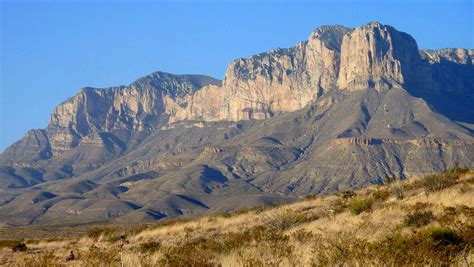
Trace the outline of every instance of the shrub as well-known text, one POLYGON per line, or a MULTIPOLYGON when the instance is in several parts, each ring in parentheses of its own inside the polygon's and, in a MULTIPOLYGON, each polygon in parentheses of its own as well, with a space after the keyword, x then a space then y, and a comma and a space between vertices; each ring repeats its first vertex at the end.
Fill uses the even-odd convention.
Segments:
POLYGON ((157 241, 149 241, 140 244, 139 247, 140 252, 145 253, 153 253, 159 250, 161 246, 161 243, 157 241))
POLYGON ((101 236, 105 236, 110 235, 116 232, 117 230, 117 229, 105 227, 94 227, 90 229, 87 232, 88 237, 96 240, 100 238, 101 236))
POLYGON ((280 213, 276 213, 269 215, 265 216, 263 219, 264 224, 268 227, 274 230, 281 231, 291 228, 305 221, 306 220, 306 216, 302 213, 297 213, 290 211, 286 210, 286 211, 280 213))
POLYGON ((395 175, 391 175, 393 176, 386 175, 382 180, 382 184, 386 185, 391 184, 399 180, 401 180, 395 175))
POLYGON ((420 181, 426 192, 434 192, 439 191, 452 186, 456 184, 459 179, 461 175, 465 174, 470 170, 460 168, 456 166, 456 167, 439 174, 434 174, 423 177, 420 181))
POLYGON ((308 200, 314 200, 318 198, 316 194, 309 194, 303 199, 308 200))
POLYGON ((461 244, 462 244, 463 240, 462 236, 460 235, 455 231, 449 228, 441 227, 435 227, 437 228, 433 228, 429 229, 429 232, 432 239, 435 244, 436 248, 440 250, 445 248, 449 246, 457 246, 461 244))
POLYGON ((402 183, 395 183, 394 185, 390 187, 392 193, 397 199, 402 200, 405 196, 405 189, 402 183))
POLYGON ((21 242, 19 243, 17 243, 12 246, 12 251, 15 252, 23 252, 27 250, 27 247, 25 243, 21 242))
POLYGON ((390 192, 388 190, 384 189, 379 189, 377 190, 372 192, 372 198, 377 201, 383 201, 387 200, 390 196, 390 192))
POLYGON ((338 198, 336 199, 330 203, 330 212, 334 213, 332 214, 337 214, 342 212, 347 208, 347 204, 346 201, 340 198, 338 198))
POLYGON ((97 245, 93 245, 89 247, 89 249, 84 255, 82 258, 85 266, 110 266, 118 264, 120 260, 118 248, 112 247, 108 249, 96 246, 97 245))
POLYGON ((22 241, 16 240, 0 240, 0 249, 3 248, 11 248, 15 245, 21 242, 22 241))
POLYGON ((356 215, 357 215, 365 211, 367 211, 371 210, 373 202, 373 200, 369 198, 365 198, 359 197, 360 198, 355 198, 351 200, 348 204, 348 207, 351 212, 356 215))
POLYGON ((49 251, 50 252, 45 252, 38 255, 38 254, 34 255, 30 255, 24 258, 22 263, 21 266, 27 266, 44 267, 48 267, 65 266, 59 262, 61 262, 61 261, 59 257, 55 256, 53 252, 49 251))
POLYGON ((269 229, 259 229, 261 230, 254 231, 252 241, 241 247, 242 248, 238 251, 239 259, 239 263, 243 266, 286 266, 290 262, 298 266, 298 260, 294 254, 294 247, 290 243, 290 238, 281 232, 269 229))
POLYGON ((342 191, 336 194, 344 199, 348 199, 353 197, 356 196, 356 193, 352 191, 348 190, 344 190, 346 191, 342 191))
POLYGON ((429 224, 434 218, 434 214, 430 211, 425 211, 423 212, 419 211, 415 211, 415 212, 407 214, 404 220, 404 225, 409 226, 420 227, 429 224))
POLYGON ((434 192, 442 190, 451 186, 455 184, 457 179, 457 177, 448 176, 443 174, 432 174, 434 175, 429 175, 422 178, 421 183, 424 188, 426 192, 434 192))
POLYGON ((300 229, 296 231, 290 236, 294 239, 299 242, 303 243, 307 242, 313 238, 314 234, 311 232, 307 231, 303 229, 300 229))

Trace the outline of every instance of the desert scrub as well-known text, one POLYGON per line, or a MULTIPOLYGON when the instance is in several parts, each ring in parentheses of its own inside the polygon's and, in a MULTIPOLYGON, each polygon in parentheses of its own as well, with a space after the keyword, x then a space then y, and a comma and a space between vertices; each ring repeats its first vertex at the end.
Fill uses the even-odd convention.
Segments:
POLYGON ((454 231, 443 228, 441 229, 429 229, 411 234, 404 235, 400 233, 393 233, 382 239, 371 244, 369 249, 372 256, 380 263, 384 263, 384 265, 393 266, 418 265, 451 265, 457 262, 461 262, 462 252, 466 246, 454 231))
POLYGON ((404 199, 405 195, 405 187, 401 182, 397 182, 390 186, 390 190, 393 195, 398 199, 400 200, 404 199))
POLYGON ((378 188, 378 189, 372 192, 371 191, 371 196, 373 200, 382 202, 386 200, 390 197, 391 194, 390 191, 385 188, 378 188))
POLYGON ((347 207, 347 200, 346 200, 343 198, 339 198, 335 199, 330 202, 329 211, 331 215, 339 214, 340 213, 344 211, 347 207))
POLYGON ((261 229, 256 231, 253 239, 252 237, 252 242, 247 243, 246 246, 241 246, 238 252, 239 258, 239 263, 243 266, 279 266, 293 264, 298 266, 298 259, 294 253, 295 248, 290 242, 290 237, 282 232, 269 229, 261 229))
POLYGON ((361 197, 357 197, 352 199, 351 199, 348 204, 348 207, 351 212, 352 213, 356 215, 357 215, 365 211, 370 211, 372 207, 373 201, 373 199, 371 198, 361 197))
POLYGON ((45 267, 49 267, 64 266, 64 265, 59 257, 55 256, 53 252, 49 251, 50 252, 46 252, 34 255, 28 255, 23 258, 19 263, 18 266, 26 266, 45 267))
POLYGON ((13 252, 23 252, 27 251, 27 247, 25 243, 21 242, 19 243, 13 244, 11 248, 13 252))
POLYGON ((468 173, 469 169, 465 169, 457 167, 448 170, 444 172, 437 174, 428 175, 421 178, 420 182, 424 189, 426 193, 432 192, 436 192, 452 186, 456 184, 461 176, 468 173))
POLYGON ((291 238, 298 242, 303 243, 304 243, 308 242, 314 238, 314 234, 311 232, 307 231, 303 229, 299 229, 291 234, 291 238))
POLYGON ((138 250, 142 253, 153 253, 157 251, 161 248, 161 243, 157 241, 149 241, 142 243, 138 246, 138 250))
POLYGON ((311 262, 312 266, 354 266, 361 265, 359 266, 370 265, 370 255, 367 255, 367 248, 369 248, 369 243, 364 240, 356 238, 350 233, 342 233, 338 235, 315 235, 311 251, 313 255, 311 262))
POLYGON ((343 191, 342 191, 335 194, 342 198, 347 200, 348 199, 353 197, 357 195, 356 194, 354 191, 347 190, 343 191))
POLYGON ((434 220, 434 214, 430 211, 415 211, 415 212, 407 214, 404 219, 404 225, 407 226, 416 227, 420 227, 428 224, 434 220))
POLYGON ((12 248, 16 245, 20 243, 22 243, 22 241, 16 240, 0 240, 0 249, 3 248, 12 248))
POLYGON ((85 266, 111 266, 120 262, 120 257, 118 249, 115 245, 107 248, 101 247, 95 245, 91 245, 87 252, 83 253, 80 258, 81 258, 85 266))
POLYGON ((116 233, 119 230, 115 228, 105 227, 93 227, 87 231, 87 236, 92 239, 97 240, 101 237, 108 236, 109 236, 116 233))
POLYGON ((264 224, 268 227, 274 230, 281 231, 286 230, 306 221, 306 217, 305 214, 301 213, 297 213, 293 211, 285 210, 285 211, 278 213, 273 213, 265 216, 263 219, 264 224))

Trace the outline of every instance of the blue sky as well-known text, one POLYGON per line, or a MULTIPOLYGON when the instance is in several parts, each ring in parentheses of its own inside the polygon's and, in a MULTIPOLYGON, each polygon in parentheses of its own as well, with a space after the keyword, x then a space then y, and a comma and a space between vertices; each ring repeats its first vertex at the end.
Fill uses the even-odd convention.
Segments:
POLYGON ((18 1, 0 0, 1 9, 0 76, 0 151, 23 136, 28 129, 46 127, 53 108, 67 98, 73 96, 78 89, 85 86, 102 87, 128 84, 140 77, 158 70, 176 73, 206 74, 222 79, 228 63, 233 59, 247 56, 279 47, 289 47, 307 38, 313 29, 321 25, 336 24, 354 27, 376 20, 411 34, 417 40, 419 47, 436 49, 448 47, 474 48, 473 1, 460 0, 438 1, 259 1, 65 1, 18 1))

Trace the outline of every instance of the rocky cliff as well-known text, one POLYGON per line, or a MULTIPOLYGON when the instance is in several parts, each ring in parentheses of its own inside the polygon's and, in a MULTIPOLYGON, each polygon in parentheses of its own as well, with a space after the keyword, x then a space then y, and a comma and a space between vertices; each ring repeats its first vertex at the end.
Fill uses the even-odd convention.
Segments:
POLYGON ((179 75, 157 72, 124 86, 103 89, 85 88, 55 108, 47 128, 29 131, 22 139, 5 150, 0 159, 0 221, 11 225, 61 223, 79 220, 86 222, 101 220, 157 220, 162 218, 229 210, 246 206, 275 203, 311 193, 322 193, 355 188, 377 181, 388 175, 406 178, 444 169, 457 164, 474 168, 474 88, 473 49, 419 50, 413 37, 390 26, 374 22, 354 29, 338 26, 324 26, 315 30, 307 40, 287 49, 276 49, 247 58, 237 59, 229 64, 223 81, 200 75, 179 75), (38 194, 51 196, 28 207, 20 203, 31 200, 38 194))

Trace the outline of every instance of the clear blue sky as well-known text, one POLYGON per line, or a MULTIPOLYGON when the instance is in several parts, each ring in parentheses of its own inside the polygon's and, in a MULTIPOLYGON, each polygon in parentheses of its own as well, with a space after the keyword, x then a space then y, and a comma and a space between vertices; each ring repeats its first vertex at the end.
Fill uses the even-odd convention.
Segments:
POLYGON ((244 57, 278 47, 289 47, 307 38, 312 30, 320 25, 337 24, 354 27, 376 20, 393 26, 414 36, 420 48, 473 47, 473 1, 456 0, 434 1, 303 1, 136 1, 16 1, 0 0, 1 10, 0 75, 0 151, 23 136, 29 128, 46 128, 51 110, 58 104, 75 93, 79 88, 87 86, 100 87, 128 84, 140 77, 158 70, 176 73, 206 74, 222 79, 227 65, 233 58, 244 57))

